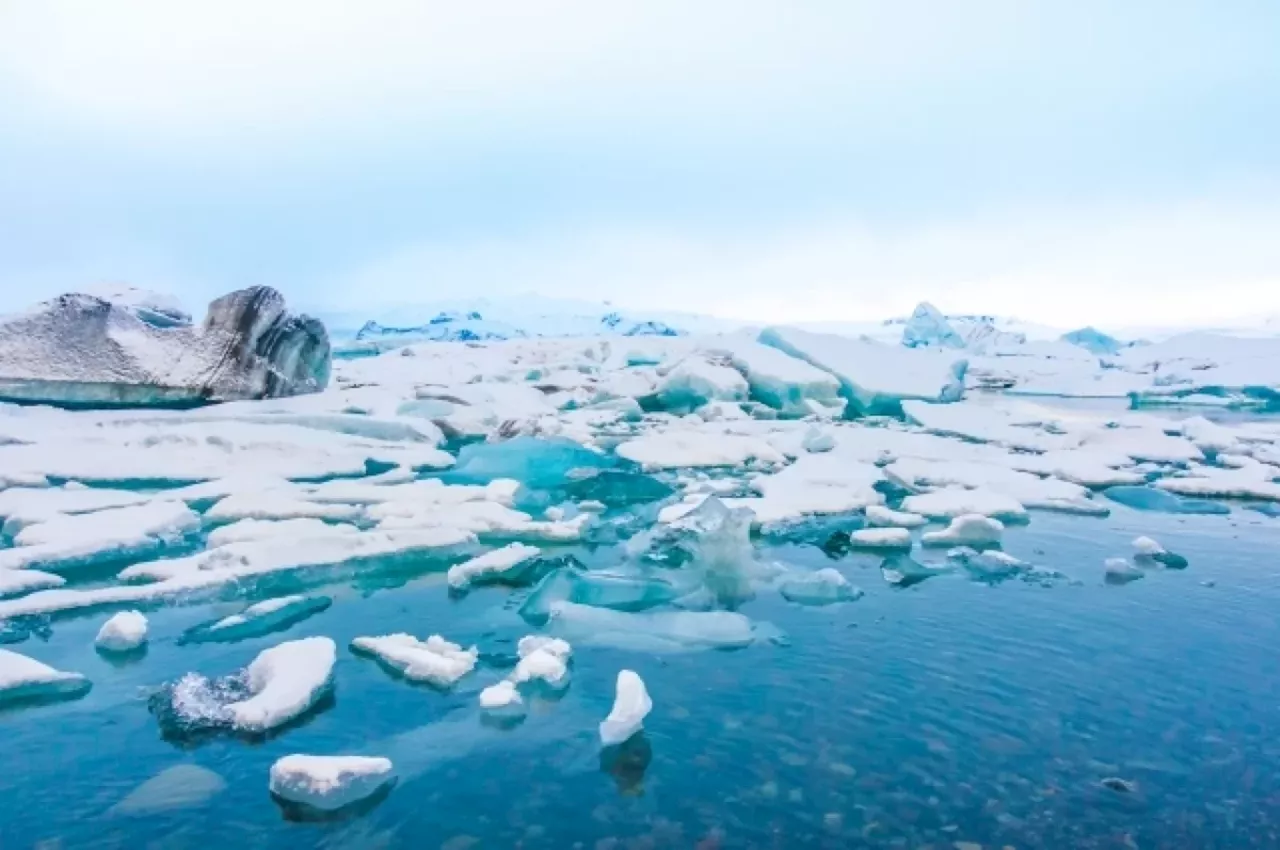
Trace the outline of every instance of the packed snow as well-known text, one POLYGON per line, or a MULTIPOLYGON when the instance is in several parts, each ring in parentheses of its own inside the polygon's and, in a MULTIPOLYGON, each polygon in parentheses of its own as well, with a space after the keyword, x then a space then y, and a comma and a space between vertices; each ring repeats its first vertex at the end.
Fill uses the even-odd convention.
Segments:
POLYGON ((246 669, 246 682, 250 695, 247 699, 230 704, 227 708, 235 728, 242 731, 262 733, 271 730, 299 717, 311 708, 331 688, 333 667, 336 660, 336 646, 330 638, 312 637, 283 643, 261 652, 246 669))
POLYGON ((106 652, 123 653, 138 649, 146 642, 148 626, 147 618, 139 611, 123 611, 114 615, 105 622, 96 636, 95 646, 106 652))
POLYGON ((8 650, 0 649, 0 704, 29 700, 76 698, 85 694, 90 688, 90 682, 81 674, 61 671, 27 656, 8 650))
POLYGON ((374 795, 393 779, 393 766, 391 760, 380 757, 354 756, 319 756, 295 754, 279 758, 270 768, 269 787, 272 794, 285 801, 323 811, 335 811, 357 803, 374 795))
POLYGON ((450 688, 475 668, 478 656, 477 648, 466 649, 437 635, 432 635, 426 641, 421 641, 408 634, 399 633, 380 637, 357 637, 352 642, 352 649, 374 657, 410 681, 424 683, 441 688, 450 688))

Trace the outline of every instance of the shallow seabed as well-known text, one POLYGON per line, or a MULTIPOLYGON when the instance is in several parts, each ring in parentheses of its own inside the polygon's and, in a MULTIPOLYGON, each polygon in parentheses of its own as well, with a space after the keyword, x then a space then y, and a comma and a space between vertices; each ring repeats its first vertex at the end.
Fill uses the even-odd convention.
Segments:
MULTIPOLYGON (((241 608, 240 602, 152 610, 150 644, 144 658, 112 665, 91 648, 101 615, 55 620, 51 638, 14 647, 56 667, 83 672, 95 685, 84 700, 0 713, 0 846, 7 848, 170 848, 765 847, 1268 848, 1280 846, 1280 608, 1280 521, 1241 509, 1226 517, 1139 513, 1115 504, 1107 519, 1041 513, 1005 534, 1005 551, 1078 580, 1044 585, 1013 580, 992 587, 952 572, 901 590, 882 581, 877 557, 855 554, 833 561, 812 545, 767 546, 764 557, 803 567, 834 566, 867 594, 858 601, 820 608, 791 604, 767 590, 741 608, 754 620, 771 622, 785 636, 741 651, 657 655, 599 647, 576 653, 571 687, 560 700, 535 702, 525 723, 507 730, 482 725, 475 707, 478 690, 502 677, 517 638, 531 631, 514 610, 524 591, 486 586, 458 599, 443 592, 441 573, 402 572, 327 588, 333 607, 282 632, 231 644, 177 644, 186 628, 241 608), (302 723, 263 741, 225 736, 165 741, 147 702, 154 689, 191 671, 217 676, 240 669, 265 647, 313 634, 339 642, 335 698, 302 723), (400 779, 380 805, 344 820, 290 821, 265 790, 271 762, 292 752, 381 754, 394 760, 400 779), (439 633, 484 652, 479 670, 447 693, 405 683, 346 649, 353 636, 394 632, 439 633), (609 711, 617 669, 639 671, 655 702, 642 737, 602 757, 595 726, 609 711), (1150 572, 1144 580, 1117 587, 1102 583, 1102 559, 1128 553, 1137 534, 1150 534, 1191 560, 1189 570, 1150 572), (225 782, 171 773, 170 787, 129 794, 164 770, 189 763, 205 768, 225 782), (1128 791, 1102 784, 1110 778, 1126 780, 1128 791)), ((591 563, 608 563, 611 551, 593 553, 591 563)))

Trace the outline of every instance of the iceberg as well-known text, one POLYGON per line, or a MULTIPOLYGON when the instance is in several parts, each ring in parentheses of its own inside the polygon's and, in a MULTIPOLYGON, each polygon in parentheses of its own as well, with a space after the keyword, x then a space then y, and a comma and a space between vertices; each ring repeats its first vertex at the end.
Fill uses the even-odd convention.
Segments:
POLYGON ((226 705, 233 727, 239 730, 256 733, 267 732, 297 718, 309 710, 331 689, 333 667, 336 660, 336 646, 328 637, 312 637, 283 643, 261 652, 245 670, 245 679, 249 698, 226 705))
POLYGON ((1026 521, 1027 511, 1020 502, 1008 496, 983 488, 966 489, 957 487, 949 487, 940 490, 906 497, 901 504, 904 511, 925 516, 931 519, 950 519, 965 515, 983 515, 1006 521, 1026 521))
POLYGON ((432 635, 425 641, 420 641, 409 634, 399 633, 380 637, 356 637, 350 645, 353 651, 374 657, 380 662, 410 681, 424 683, 443 689, 451 687, 474 669, 479 655, 477 648, 464 649, 459 645, 448 641, 438 635, 432 635))
POLYGON ((954 517, 946 529, 926 532, 921 537, 922 544, 929 547, 946 546, 958 546, 981 547, 998 545, 1005 526, 998 520, 979 514, 968 514, 954 517))
POLYGON ((1110 584, 1125 584, 1144 577, 1145 573, 1125 558, 1107 558, 1104 565, 1104 573, 1105 581, 1110 584))
POLYGON ((485 688, 480 692, 478 700, 480 708, 486 717, 505 722, 517 721, 525 715, 524 702, 514 682, 506 679, 485 688))
POLYGON ((701 355, 693 354, 683 359, 668 371, 657 388, 652 401, 653 408, 674 413, 689 413, 710 402, 721 401, 745 401, 748 396, 748 383, 736 369, 701 355))
POLYGON ((192 317, 174 296, 167 294, 122 284, 106 284, 92 289, 85 293, 107 302, 113 306, 130 311, 142 321, 157 328, 187 326, 192 323, 192 317))
POLYGON ((708 350, 727 357, 735 369, 745 377, 751 400, 766 405, 785 417, 802 417, 815 413, 814 407, 832 411, 832 415, 840 416, 846 403, 840 396, 840 383, 834 376, 804 361, 743 335, 735 335, 711 344, 708 350))
POLYGON ((927 302, 922 302, 915 309, 903 328, 902 345, 909 348, 928 346, 934 346, 959 349, 965 347, 965 341, 935 306, 927 302))
POLYGON ((563 601, 629 612, 641 611, 672 602, 680 595, 679 588, 666 579, 656 576, 605 571, 588 571, 571 567, 562 567, 549 573, 534 587, 521 605, 519 613, 529 624, 538 625, 545 623, 551 612, 554 603, 563 601))
POLYGON ((840 602, 857 600, 864 594, 861 590, 851 585, 845 577, 833 568, 826 568, 811 572, 792 572, 785 575, 779 583, 778 589, 782 596, 789 601, 807 605, 825 605, 840 602))
POLYGON ((455 467, 443 475, 446 481, 464 483, 486 483, 499 479, 514 479, 531 489, 553 489, 563 485, 570 470, 606 468, 614 464, 610 456, 589 449, 567 438, 546 439, 526 436, 518 436, 498 442, 469 444, 460 449, 455 467))
POLYGON ((898 554, 887 557, 880 566, 881 574, 886 583, 899 588, 911 587, 937 575, 947 572, 948 568, 922 564, 904 554, 898 554))
POLYGON ((54 701, 80 698, 90 690, 91 684, 82 674, 60 671, 27 656, 0 648, 0 706, 32 702, 54 701))
POLYGON ((200 328, 182 324, 159 326, 143 318, 135 308, 88 294, 67 294, 39 305, 31 311, 0 321, 0 400, 82 407, 181 407, 228 400, 278 397, 318 391, 328 383, 330 364, 329 340, 323 325, 314 319, 287 313, 282 295, 265 286, 230 293, 212 302, 200 328))
POLYGON ((566 482, 565 489, 569 497, 580 502, 598 502, 607 507, 615 508, 663 500, 675 493, 670 485, 651 476, 639 473, 605 469, 566 482))
POLYGON ((319 756, 295 754, 280 758, 271 766, 269 784, 271 794, 283 801, 323 812, 334 812, 367 800, 385 788, 393 780, 393 764, 389 759, 380 757, 348 756, 319 756))
POLYGON ((842 396, 848 403, 846 414, 866 415, 885 414, 898 416, 902 414, 901 402, 908 399, 953 403, 962 397, 968 360, 955 354, 933 349, 912 349, 886 345, 867 338, 855 338, 807 332, 791 328, 771 327, 761 332, 759 341, 831 374, 839 380, 842 396))
POLYGON ((1124 345, 1117 339, 1090 326, 1066 333, 1061 336, 1061 341, 1078 346, 1096 355, 1113 355, 1118 354, 1124 345))
MULTIPOLYGON (((535 682, 541 682, 553 690, 561 690, 568 685, 567 655, 562 655, 555 651, 555 646, 545 645, 523 654, 509 678, 513 683, 520 684, 535 682)), ((566 647, 566 642, 560 641, 566 647)))
POLYGON ((976 580, 991 582, 997 582, 1015 575, 1026 574, 1032 566, 1021 560, 996 549, 978 551, 967 546, 961 546, 948 552, 947 556, 949 560, 959 564, 971 573, 976 580))
POLYGON ((614 703, 610 713, 600 725, 599 732, 602 744, 607 747, 619 745, 635 735, 642 729, 643 722, 652 709, 652 702, 642 678, 633 671, 624 669, 618 673, 614 703))
POLYGON ((330 607, 331 599, 326 596, 291 595, 262 601, 248 606, 242 612, 191 628, 182 635, 179 643, 232 642, 261 636, 286 629, 330 607))
POLYGON ((96 636, 95 645, 99 650, 109 653, 125 653, 139 649, 146 642, 148 625, 146 617, 138 611, 123 611, 114 615, 105 622, 96 636))

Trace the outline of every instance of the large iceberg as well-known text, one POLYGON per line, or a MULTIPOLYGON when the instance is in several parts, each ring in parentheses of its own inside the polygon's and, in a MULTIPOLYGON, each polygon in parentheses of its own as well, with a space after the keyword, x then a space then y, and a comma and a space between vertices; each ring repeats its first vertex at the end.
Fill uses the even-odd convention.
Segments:
POLYGON ((82 407, 125 406, 192 406, 211 401, 280 397, 323 390, 329 379, 330 349, 327 332, 320 321, 286 312, 283 295, 268 287, 255 287, 228 294, 212 302, 202 326, 158 324, 135 306, 86 294, 66 294, 41 304, 30 311, 0 321, 0 400, 82 407))
POLYGON ((928 348, 912 349, 888 345, 869 339, 808 332, 786 327, 770 327, 761 332, 758 340, 831 374, 840 381, 841 395, 849 402, 848 413, 866 415, 882 414, 901 415, 901 401, 911 399, 952 403, 962 397, 968 360, 954 352, 928 348))

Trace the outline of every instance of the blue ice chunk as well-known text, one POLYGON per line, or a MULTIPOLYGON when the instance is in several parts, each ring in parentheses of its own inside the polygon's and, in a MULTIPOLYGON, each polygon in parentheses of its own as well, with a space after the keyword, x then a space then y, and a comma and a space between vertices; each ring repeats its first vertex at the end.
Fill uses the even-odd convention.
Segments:
POLYGON ((240 613, 191 628, 180 637, 179 643, 232 642, 261 636, 286 629, 330 607, 332 600, 326 596, 288 596, 264 601, 250 606, 240 613))
POLYGON ((922 302, 915 309, 904 327, 902 341, 902 345, 910 348, 928 346, 935 346, 953 348, 965 348, 965 341, 938 309, 928 302, 922 302))
POLYGON ((638 574, 584 570, 572 567, 564 567, 547 574, 532 591, 521 606, 519 612, 524 619, 534 625, 544 624, 551 613, 554 603, 564 601, 621 611, 636 612, 672 602, 681 593, 675 584, 660 577, 638 574))
POLYGON ((595 452, 567 438, 541 438, 520 436, 505 441, 493 443, 475 443, 464 446, 459 452, 457 465, 440 477, 450 483, 486 483, 501 478, 515 479, 532 489, 553 489, 563 486, 573 470, 610 468, 616 462, 612 456, 595 452))
POLYGON ((1217 502, 1183 497, 1173 493, 1151 487, 1127 485, 1119 485, 1104 489, 1103 493, 1109 499, 1135 509, 1171 513, 1221 515, 1230 514, 1230 507, 1217 502))
POLYGON ((591 500, 598 501, 609 507, 618 507, 662 500, 672 495, 675 491, 671 486, 651 476, 640 473, 606 469, 569 482, 565 490, 571 498, 581 501, 591 500))
POLYGON ((903 588, 912 586, 932 577, 950 571, 950 567, 942 566, 933 566, 919 563, 908 555, 900 554, 888 557, 882 562, 880 567, 882 576, 887 583, 896 587, 903 588))
POLYGON ((1123 346, 1119 340, 1090 326, 1075 330, 1062 335, 1061 341, 1078 346, 1098 355, 1112 355, 1118 353, 1123 346))
POLYGON ((832 568, 826 568, 811 572, 795 572, 785 575, 778 585, 780 594, 789 601, 809 605, 825 605, 859 599, 864 595, 862 590, 850 584, 839 572, 832 568))

